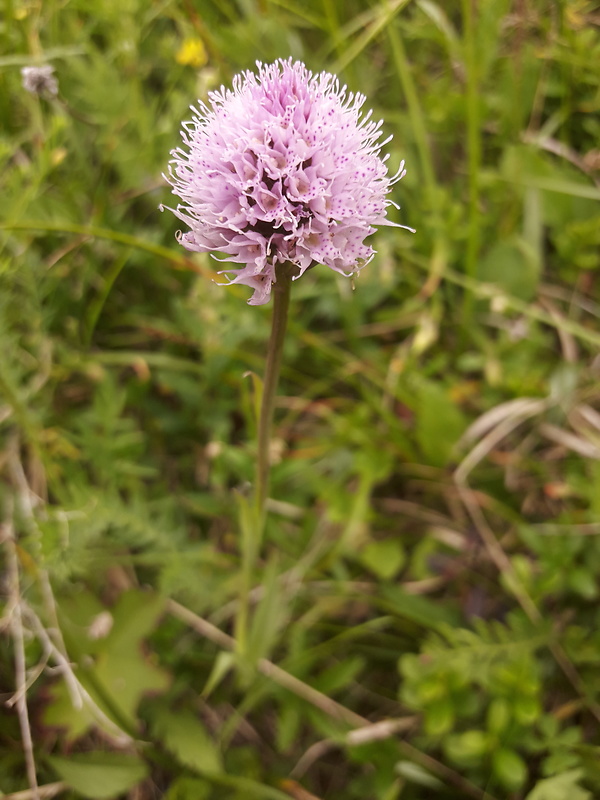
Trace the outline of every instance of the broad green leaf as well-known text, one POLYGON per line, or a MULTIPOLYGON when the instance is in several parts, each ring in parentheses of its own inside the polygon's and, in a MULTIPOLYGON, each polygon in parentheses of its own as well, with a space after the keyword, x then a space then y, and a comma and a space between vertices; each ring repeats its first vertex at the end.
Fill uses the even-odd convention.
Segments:
POLYGON ((405 553, 402 543, 396 539, 389 539, 369 542, 363 549, 360 554, 360 559, 363 564, 376 575, 384 580, 392 578, 400 571, 404 564, 405 560, 405 553))
POLYGON ((533 789, 526 796, 525 800, 592 800, 592 793, 580 786, 579 782, 583 775, 583 770, 579 769, 575 769, 539 781, 533 789))
POLYGON ((132 590, 122 594, 115 606, 111 611, 113 618, 113 626, 107 638, 107 647, 115 652, 131 648, 132 643, 140 643, 153 629, 164 608, 165 599, 158 594, 137 590, 132 590))
POLYGON ((48 759, 58 776, 71 788, 90 800, 111 800, 135 786, 148 775, 146 764, 137 756, 119 753, 97 752, 86 754, 74 754, 68 757, 53 756, 48 759))
POLYGON ((82 654, 91 655, 99 651, 105 642, 101 639, 95 639, 89 635, 90 628, 95 620, 105 609, 101 602, 89 591, 79 591, 76 596, 72 595, 57 598, 59 608, 61 628, 70 657, 77 660, 82 654))
POLYGON ((158 692, 167 688, 169 681, 169 675, 154 663, 142 650, 142 641, 153 629, 164 607, 164 600, 160 595, 139 591, 131 591, 122 594, 112 611, 114 624, 105 641, 105 647, 99 655, 95 666, 89 670, 110 698, 118 707, 120 712, 135 725, 135 711, 144 692, 158 692))
MULTIPOLYGON (((123 594, 109 612, 113 623, 107 635, 94 639, 89 636, 90 626, 101 608, 90 595, 83 594, 81 607, 69 600, 62 605, 67 617, 64 623, 68 635, 67 648, 75 653, 83 666, 78 671, 78 678, 95 703, 109 718, 113 718, 113 707, 134 728, 136 724, 135 712, 143 693, 164 691, 169 684, 169 675, 152 661, 152 657, 143 651, 142 642, 155 625, 164 605, 164 600, 157 594, 136 590, 123 594)), ((64 683, 58 681, 50 690, 51 701, 44 710, 44 722, 50 726, 64 728, 67 740, 73 741, 85 733, 97 720, 88 708, 74 709, 64 683)))
POLYGON ((416 415, 416 434, 419 445, 428 462, 436 466, 444 466, 451 460, 455 446, 466 427, 466 421, 462 413, 445 389, 432 381, 419 381, 417 386, 418 398, 415 409, 416 415))
POLYGON ((457 763, 462 765, 469 766, 481 762, 488 752, 490 747, 489 737, 484 731, 474 729, 458 734, 453 734, 447 737, 444 743, 445 750, 450 758, 457 763))
POLYGON ((505 697, 495 697, 489 705, 487 712, 487 725, 490 732, 499 735, 506 729, 510 722, 511 714, 511 705, 505 697))
POLYGON ((514 791, 523 785, 527 777, 527 767, 522 757, 512 750, 507 748, 502 747, 495 751, 492 756, 493 771, 498 780, 509 790, 514 791))
POLYGON ((90 709, 85 705, 80 708, 75 708, 65 682, 58 679, 55 684, 49 689, 49 701, 43 711, 42 717, 44 725, 60 729, 62 737, 67 741, 71 742, 83 735, 95 722, 94 716, 90 709))
POLYGON ((298 708, 295 703, 289 702, 287 703, 282 703, 278 711, 277 718, 277 745, 279 752, 286 752, 293 744, 297 738, 301 720, 301 716, 298 708))
POLYGON ((157 666, 139 649, 135 647, 119 652, 109 651, 100 655, 97 664, 93 669, 94 676, 113 702, 118 706, 120 712, 129 719, 130 723, 135 724, 135 712, 142 696, 147 692, 160 692, 166 690, 170 679, 168 673, 157 666))
POLYGON ((439 737, 451 730, 455 721, 455 715, 453 705, 448 697, 443 697, 426 706, 425 715, 425 731, 430 736, 439 737))
POLYGON ((514 701, 513 710, 515 720, 522 725, 529 727, 534 724, 541 714, 540 700, 536 696, 517 696, 514 701))
POLYGON ((428 628, 437 629, 440 625, 447 624, 453 626, 457 624, 457 615, 448 607, 432 601, 424 597, 409 594, 403 591, 401 586, 385 585, 381 587, 381 595, 384 600, 384 606, 399 615, 428 628))
POLYGON ((584 567, 576 567, 568 573, 568 584, 574 591, 586 600, 592 600, 598 596, 598 589, 596 577, 593 571, 584 567))
POLYGON ((162 740, 165 746, 177 759, 181 764, 203 774, 217 774, 222 772, 221 755, 214 742, 198 718, 190 711, 173 712, 166 708, 160 706, 155 708, 152 720, 153 733, 162 740))
POLYGON ((477 278, 483 282, 496 285, 506 293, 524 300, 530 300, 535 293, 540 275, 541 265, 534 251, 522 240, 513 236, 512 240, 496 242, 479 263, 477 278))
POLYGON ((169 788, 164 800, 208 800, 212 794, 213 788, 210 782, 195 778, 182 777, 176 780, 169 788))

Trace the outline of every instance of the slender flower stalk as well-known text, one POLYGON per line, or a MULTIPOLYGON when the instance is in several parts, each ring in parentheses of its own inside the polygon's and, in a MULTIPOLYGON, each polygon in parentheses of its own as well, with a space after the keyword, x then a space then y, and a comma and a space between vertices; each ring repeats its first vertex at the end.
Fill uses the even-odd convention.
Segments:
POLYGON ((271 444, 274 412, 286 331, 292 282, 295 269, 293 265, 284 264, 277 267, 277 279, 272 292, 274 297, 271 330, 267 348, 266 361, 258 423, 256 464, 255 471, 254 501, 251 518, 242 521, 242 541, 241 545, 242 559, 240 602, 236 619, 236 640, 240 654, 245 654, 248 644, 249 598, 252 587, 254 569, 260 554, 266 519, 266 502, 268 498, 271 461, 271 444))
POLYGON ((278 279, 273 288, 274 302, 271 333, 268 346, 258 428, 258 442, 256 468, 255 492, 257 525, 261 535, 264 527, 265 505, 268 496, 270 468, 271 435, 275 402, 280 371, 287 323, 291 286, 295 269, 291 264, 277 267, 278 279))

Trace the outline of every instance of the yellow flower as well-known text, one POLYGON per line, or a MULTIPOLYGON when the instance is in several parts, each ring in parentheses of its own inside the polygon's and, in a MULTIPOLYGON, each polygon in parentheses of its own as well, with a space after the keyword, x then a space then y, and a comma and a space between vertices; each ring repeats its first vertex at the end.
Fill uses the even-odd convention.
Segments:
POLYGON ((204 44, 200 38, 189 38, 184 40, 180 48, 175 57, 178 64, 187 65, 199 68, 207 64, 208 58, 204 44))

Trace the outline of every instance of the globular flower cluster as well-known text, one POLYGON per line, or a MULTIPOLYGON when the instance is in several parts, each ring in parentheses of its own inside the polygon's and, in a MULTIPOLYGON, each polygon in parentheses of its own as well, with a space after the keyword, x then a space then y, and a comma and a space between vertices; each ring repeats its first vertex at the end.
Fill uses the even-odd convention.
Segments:
POLYGON ((258 305, 268 302, 277 274, 277 264, 295 264, 295 278, 319 263, 343 274, 355 274, 374 257, 374 250, 364 242, 377 225, 392 224, 386 220, 386 210, 392 201, 385 198, 392 184, 404 175, 403 163, 394 178, 389 178, 385 157, 380 158, 380 148, 390 140, 380 142, 382 123, 360 113, 366 97, 348 92, 331 73, 312 74, 304 64, 290 59, 267 65, 257 63, 258 75, 248 71, 235 77, 232 90, 223 88, 209 95, 210 107, 201 103, 190 122, 183 123, 182 136, 185 147, 173 150, 168 179, 181 202, 172 212, 191 229, 177 238, 190 251, 222 253, 223 260, 244 266, 222 270, 231 275, 230 282, 247 285, 254 290, 249 304, 258 305))

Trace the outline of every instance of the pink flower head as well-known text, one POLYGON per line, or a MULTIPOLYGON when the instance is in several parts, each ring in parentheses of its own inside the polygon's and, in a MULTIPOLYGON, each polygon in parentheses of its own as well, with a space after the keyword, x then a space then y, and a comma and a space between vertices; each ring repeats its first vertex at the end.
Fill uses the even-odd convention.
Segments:
POLYGON ((223 87, 209 95, 210 108, 201 103, 190 121, 183 124, 182 135, 185 148, 173 150, 168 179, 182 203, 170 210, 191 229, 177 238, 186 249, 199 252, 217 251, 225 255, 223 260, 244 266, 223 270, 233 276, 229 282, 245 284, 254 290, 249 304, 266 304, 277 276, 277 264, 287 262, 297 266, 295 279, 316 264, 323 264, 342 274, 355 274, 372 259, 375 251, 363 241, 375 231, 375 225, 392 224, 385 219, 390 186, 404 175, 403 162, 394 178, 388 177, 386 157, 380 158, 380 148, 390 140, 379 142, 382 122, 370 121, 371 113, 360 115, 366 97, 348 92, 334 75, 324 72, 314 76, 303 63, 289 60, 266 65, 257 62, 258 76, 248 71, 234 78, 232 91, 223 87))

